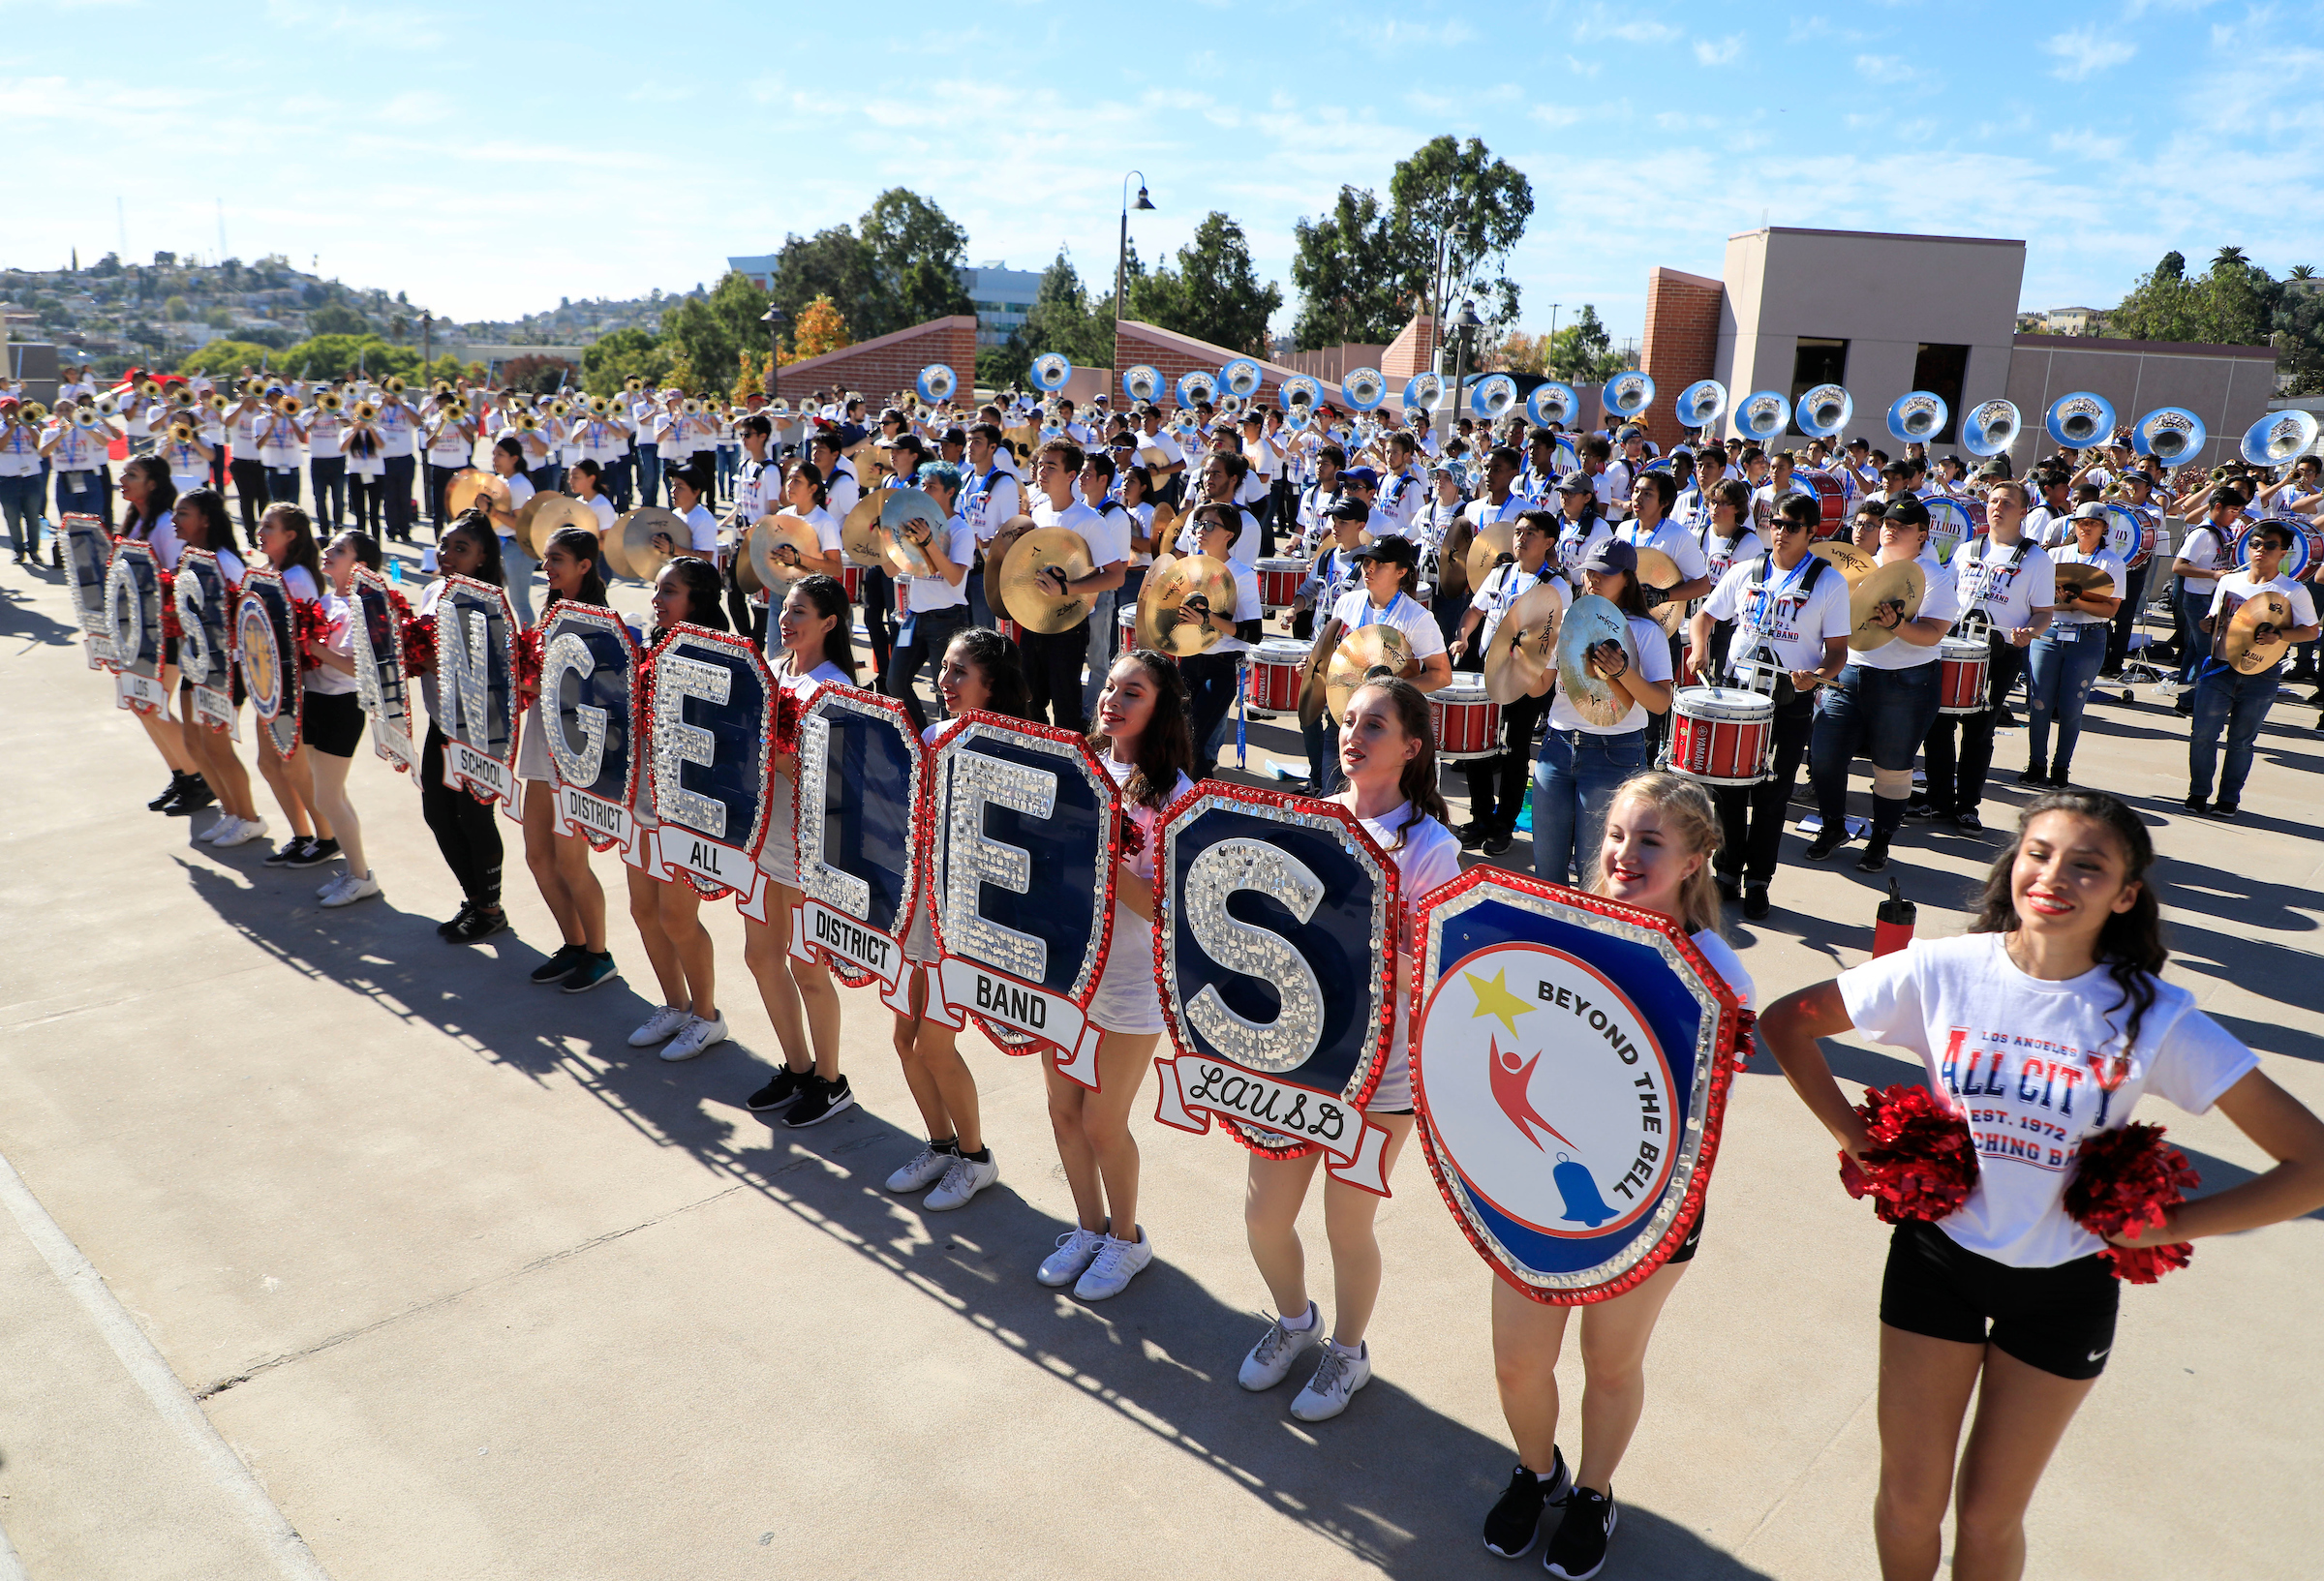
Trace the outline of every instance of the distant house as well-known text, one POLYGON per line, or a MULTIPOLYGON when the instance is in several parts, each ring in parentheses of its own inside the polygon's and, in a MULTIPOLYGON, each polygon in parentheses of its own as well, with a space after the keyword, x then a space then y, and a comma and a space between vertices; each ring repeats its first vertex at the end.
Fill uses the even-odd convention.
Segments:
POLYGON ((2036 332, 2057 335, 2082 336, 2098 334, 2102 328, 2103 311, 2088 307, 2064 307, 2046 310, 2038 315, 2039 326, 2036 332))

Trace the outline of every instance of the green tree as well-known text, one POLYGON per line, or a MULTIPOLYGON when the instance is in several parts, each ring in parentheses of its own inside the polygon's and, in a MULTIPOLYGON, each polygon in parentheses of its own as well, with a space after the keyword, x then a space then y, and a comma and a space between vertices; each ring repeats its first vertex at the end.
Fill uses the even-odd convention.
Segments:
POLYGON ((1332 212, 1314 220, 1302 218, 1295 225, 1295 253, 1291 267, 1291 280, 1301 300, 1292 333, 1300 350, 1318 350, 1345 344, 1384 344, 1393 339, 1411 316, 1419 289, 1415 269, 1419 250, 1373 192, 1343 185, 1332 212))
POLYGON ((167 320, 172 322, 183 322, 189 320, 193 316, 191 305, 187 298, 181 294, 170 294, 164 303, 164 316, 167 320))
POLYGON ((610 395, 621 389, 627 377, 638 377, 650 385, 661 384, 669 370, 670 356, 651 331, 634 327, 615 331, 583 350, 582 385, 588 393, 610 395))
POLYGON ((973 313, 974 307, 959 279, 966 257, 967 233, 933 202, 899 186, 881 194, 859 220, 860 242, 868 254, 874 287, 875 318, 849 316, 863 337, 892 332, 939 317, 973 313))
POLYGON ((1032 353, 1018 331, 1013 330, 1007 340, 996 345, 980 346, 977 350, 974 381, 977 386, 996 391, 1026 385, 1032 353))
POLYGON ((579 371, 570 360, 537 355, 526 355, 511 359, 500 369, 501 380, 508 387, 530 393, 545 394, 554 393, 562 387, 569 387, 576 381, 579 371))
POLYGON ((1523 172, 1491 155, 1482 140, 1472 137, 1464 145, 1449 135, 1436 137, 1396 166, 1389 183, 1395 222, 1415 249, 1415 267, 1424 285, 1422 302, 1441 324, 1456 295, 1477 297, 1480 315, 1494 324, 1514 321, 1519 289, 1499 270, 1521 237, 1534 207, 1533 188, 1523 172))
POLYGON ((374 326, 363 314, 339 302, 327 302, 308 314, 308 324, 311 334, 320 335, 364 336, 373 333, 374 326))
POLYGON ((1111 318, 1102 319, 1094 314, 1079 276, 1062 249, 1045 272, 1020 335, 1028 368, 1032 357, 1054 351, 1064 355, 1078 367, 1105 367, 1114 359, 1111 318))
POLYGON ((788 235, 778 255, 771 280, 773 300, 795 325, 808 306, 819 295, 830 298, 851 324, 866 320, 862 317, 874 291, 875 275, 871 252, 845 224, 824 229, 809 239, 788 235))
POLYGON ((202 312, 201 319, 205 325, 223 330, 232 328, 232 316, 230 310, 223 306, 214 306, 202 312))
POLYGON ((1564 381, 1574 383, 1600 382, 1626 368, 1624 360, 1611 350, 1610 335, 1591 304, 1584 304, 1573 322, 1560 328, 1553 337, 1544 371, 1564 381))
MULTIPOLYGON (((1224 214, 1213 210, 1199 224, 1190 243, 1177 251, 1177 268, 1162 263, 1127 292, 1132 317, 1250 355, 1267 354, 1269 318, 1283 303, 1280 288, 1259 282, 1242 227, 1224 214)), ((1112 361, 1112 347, 1107 345, 1101 366, 1112 361)), ((1100 323, 1110 340, 1111 323, 1100 323)))
POLYGON ((186 373, 233 374, 246 364, 254 368, 266 365, 275 354, 274 349, 247 341, 228 339, 214 341, 189 353, 179 361, 179 370, 186 373))
POLYGON ((674 358, 682 358, 688 368, 707 378, 715 371, 736 366, 739 353, 766 346, 766 326, 758 320, 767 309, 769 297, 741 273, 730 271, 720 279, 715 290, 703 296, 687 298, 665 310, 661 318, 660 341, 674 358))
POLYGON ((2104 334, 2116 338, 2238 345, 2267 344, 2273 331, 2284 289, 2263 269, 2249 262, 2241 248, 2221 247, 2204 275, 2188 278, 2183 256, 2175 251, 2165 255, 2155 269, 2141 276, 2118 306, 2104 316, 2104 334))

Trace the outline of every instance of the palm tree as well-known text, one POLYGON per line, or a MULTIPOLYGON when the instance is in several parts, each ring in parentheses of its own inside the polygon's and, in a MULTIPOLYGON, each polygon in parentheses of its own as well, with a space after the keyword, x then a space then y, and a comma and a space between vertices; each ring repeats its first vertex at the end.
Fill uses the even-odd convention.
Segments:
POLYGON ((2288 278, 2296 280, 2309 280, 2316 277, 2315 266, 2308 264, 2294 264, 2288 269, 2288 278))
POLYGON ((2234 246, 2223 246, 2217 252, 2213 266, 2215 270, 2222 266, 2242 266, 2248 262, 2244 249, 2234 246))

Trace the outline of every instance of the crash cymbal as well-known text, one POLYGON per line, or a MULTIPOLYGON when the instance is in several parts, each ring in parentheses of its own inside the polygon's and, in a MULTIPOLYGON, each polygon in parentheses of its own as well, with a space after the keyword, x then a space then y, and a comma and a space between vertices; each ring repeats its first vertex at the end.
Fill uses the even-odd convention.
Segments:
POLYGON ((1408 678, 1419 673, 1419 662, 1404 632, 1392 626, 1375 624, 1345 631, 1330 657, 1324 682, 1330 718, 1344 718, 1349 700, 1375 668, 1385 668, 1394 675, 1408 678))
POLYGON ((1031 517, 1020 515, 1007 521, 985 548, 983 579, 988 606, 997 618, 1007 618, 1007 609, 1002 594, 1008 561, 1024 533, 1031 529, 1031 517))
MULTIPOLYGON (((2268 589, 2243 601, 2230 617, 2217 643, 2217 655, 2239 674, 2259 674, 2279 660, 2290 644, 2285 632, 2293 624, 2294 617, 2290 601, 2278 592, 2268 589)), ((2061 573, 2070 567, 2060 566, 2061 573)))
POLYGON ((1843 573, 1851 585, 1859 581, 1874 568, 1876 562, 1873 556, 1844 538, 1815 541, 1810 547, 1811 552, 1833 565, 1843 573))
POLYGON ((1853 628, 1848 644, 1851 652, 1873 652, 1894 640, 1896 630, 1874 621, 1874 614, 1886 604, 1896 606, 1904 621, 1915 618, 1926 590, 1926 573, 1916 561, 1899 561, 1878 565, 1853 585, 1851 592, 1851 620, 1853 628))
MULTIPOLYGON (((1449 528, 1438 554, 1438 579, 1440 593, 1455 596, 1474 590, 1465 561, 1476 537, 1473 525, 1465 517, 1456 519, 1449 528)), ((1370 537, 1367 532, 1363 537, 1367 543, 1370 537)))
POLYGON ((1064 528, 1038 528, 1021 537, 1008 553, 1000 586, 1005 612, 1027 631, 1053 634, 1070 629, 1086 620, 1093 603, 1087 595, 1058 594, 1041 580, 1044 572, 1055 567, 1070 578, 1086 575, 1095 568, 1087 543, 1079 533, 1064 528))
POLYGON ((466 469, 456 473, 446 486, 445 501, 448 513, 455 516, 464 510, 479 507, 479 502, 494 508, 508 509, 511 502, 510 492, 505 480, 497 474, 474 469, 466 469))
MULTIPOLYGON (((1643 585, 1665 590, 1678 586, 1685 579, 1675 562, 1666 552, 1640 545, 1636 550, 1638 581, 1643 585)), ((1686 619, 1686 603, 1682 600, 1667 600, 1650 612, 1650 616, 1669 633, 1675 633, 1686 619)))
POLYGON ((767 515, 747 530, 736 563, 737 579, 747 592, 768 592, 811 573, 809 567, 799 562, 799 556, 822 554, 817 532, 811 523, 793 512, 767 515))
POLYGON ((1004 428, 1002 432, 1003 440, 1022 453, 1028 451, 1037 441, 1039 430, 1035 424, 1024 424, 1014 427, 1004 428))
POLYGON ((674 553, 654 541, 657 536, 666 537, 681 552, 690 547, 691 530, 683 517, 663 507, 646 506, 626 513, 603 534, 608 566, 620 575, 651 583, 674 553))
POLYGON ((1485 689, 1492 701, 1506 706, 1521 698, 1545 695, 1556 666, 1557 634, 1567 606, 1564 584, 1550 578, 1521 595, 1503 616, 1485 654, 1483 672, 1485 689))
POLYGON ((1207 615, 1236 613, 1237 595, 1232 568, 1225 562, 1198 554, 1174 561, 1167 569, 1150 569, 1140 594, 1135 645, 1181 657, 1209 651, 1224 635, 1203 618, 1207 615))
POLYGON ((850 508, 841 525, 841 548, 846 559, 863 567, 877 567, 883 564, 883 547, 878 532, 879 521, 889 491, 885 489, 874 489, 863 495, 856 505, 850 508))
POLYGON ((890 569, 905 576, 928 577, 937 574, 925 546, 931 536, 947 529, 946 515, 933 497, 918 489, 898 489, 888 492, 881 508, 880 523, 883 556, 890 569))
POLYGON ((599 519, 591 507, 574 498, 553 491, 537 492, 517 513, 515 536, 535 561, 544 557, 549 540, 555 532, 568 527, 582 529, 596 536, 600 532, 599 519))
POLYGON ((1158 446, 1148 444, 1139 446, 1135 453, 1139 462, 1150 468, 1170 465, 1167 453, 1158 446))
POLYGON ((1315 726, 1321 719, 1329 701, 1326 684, 1330 657, 1343 627, 1337 623, 1319 618, 1310 651, 1301 667, 1298 707, 1298 714, 1303 730, 1315 726))
POLYGON ((1158 547, 1175 543, 1175 533, 1179 517, 1177 512, 1168 503, 1156 503, 1153 508, 1153 515, 1148 533, 1152 542, 1158 547))
POLYGON ((2054 569, 2058 604, 2063 605, 2071 600, 2087 595, 2115 597, 2115 585, 2111 573, 2101 566, 2077 562, 2057 563, 2054 569))
MULTIPOLYGON (((1458 551, 1457 557, 1465 569, 1468 587, 1473 590, 1482 587, 1489 573, 1505 560, 1514 561, 1514 526, 1508 523, 1493 523, 1475 531, 1472 540, 1458 551)), ((1447 555, 1440 557, 1440 582, 1443 569, 1455 558, 1449 543, 1447 555)))
POLYGON ((1563 617, 1556 647, 1556 667, 1562 688, 1579 715, 1591 723, 1608 727, 1619 722, 1632 706, 1627 699, 1616 696, 1606 682, 1590 672, 1588 665, 1590 652, 1605 641, 1620 645, 1634 674, 1639 662, 1636 639, 1621 609, 1610 600, 1597 594, 1585 594, 1574 600, 1563 617))

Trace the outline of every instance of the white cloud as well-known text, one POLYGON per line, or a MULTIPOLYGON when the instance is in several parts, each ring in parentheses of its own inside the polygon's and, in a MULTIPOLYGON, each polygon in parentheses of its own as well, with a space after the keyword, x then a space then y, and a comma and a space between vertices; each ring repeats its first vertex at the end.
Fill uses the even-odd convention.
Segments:
POLYGON ((2048 141, 2053 151, 2096 163, 2110 163, 2119 159, 2126 146, 2125 139, 2120 137, 2107 137, 2088 129, 2072 129, 2051 133, 2048 141))
POLYGON ((1853 58, 1853 68, 1859 76, 1877 84, 1894 85, 1919 83, 1929 79, 1931 74, 1901 56, 1864 53, 1853 58))
POLYGON ((1594 5, 1588 15, 1575 24, 1573 35, 1579 42, 1613 40, 1634 45, 1666 43, 1681 38, 1683 30, 1672 24, 1609 11, 1605 5, 1594 5))
POLYGON ((1693 45, 1694 52, 1699 64, 1706 67, 1722 66, 1732 61, 1741 53, 1744 41, 1742 34, 1733 34, 1720 40, 1697 39, 1693 45))
POLYGON ((2039 48, 2061 62, 2049 74, 2063 80, 2079 81, 2130 60, 2138 51, 2135 44, 2111 34, 2101 34, 2097 26, 2094 24, 2054 36, 2042 42, 2039 48))

